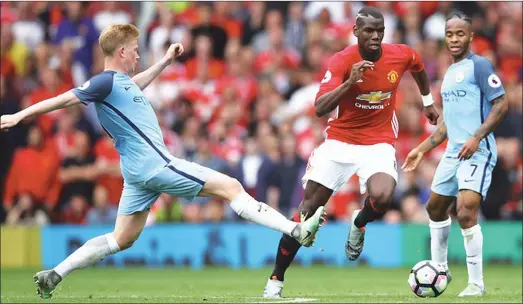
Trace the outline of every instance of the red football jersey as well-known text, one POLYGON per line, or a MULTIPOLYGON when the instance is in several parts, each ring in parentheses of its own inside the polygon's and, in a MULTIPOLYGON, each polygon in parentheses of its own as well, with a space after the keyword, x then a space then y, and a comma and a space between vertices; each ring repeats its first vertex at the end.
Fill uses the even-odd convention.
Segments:
MULTIPOLYGON (((398 136, 399 126, 395 111, 395 103, 396 90, 405 71, 418 72, 424 70, 424 65, 419 54, 407 45, 399 44, 382 44, 382 56, 375 64, 374 70, 366 69, 362 78, 353 85, 348 93, 342 98, 337 109, 337 115, 328 122, 327 138, 358 145, 369 145, 381 143, 388 143, 394 145, 398 136)), ((363 60, 359 53, 357 45, 353 45, 334 55, 331 59, 326 73, 321 83, 316 99, 336 88, 349 78, 353 64, 357 63, 363 60)))

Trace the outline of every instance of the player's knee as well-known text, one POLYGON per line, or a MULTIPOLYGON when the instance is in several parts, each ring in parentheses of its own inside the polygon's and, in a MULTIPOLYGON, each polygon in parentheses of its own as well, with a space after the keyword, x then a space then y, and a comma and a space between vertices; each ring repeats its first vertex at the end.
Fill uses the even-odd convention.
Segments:
POLYGON ((370 194, 370 199, 372 200, 372 204, 374 208, 380 211, 387 211, 392 201, 393 192, 391 191, 377 191, 377 192, 370 194))
POLYGON ((137 240, 138 236, 131 236, 125 235, 121 235, 119 236, 115 236, 116 241, 121 251, 122 251, 131 247, 134 243, 137 240))
POLYGON ((457 218, 461 228, 466 229, 475 226, 477 223, 478 214, 478 210, 473 208, 469 208, 463 207, 462 208, 458 208, 457 213, 457 218))
POLYGON ((236 179, 231 177, 227 177, 224 181, 224 198, 228 200, 228 201, 232 201, 237 195, 244 191, 244 189, 240 182, 236 179))
POLYGON ((447 217, 447 209, 445 205, 436 203, 430 200, 426 203, 426 207, 425 207, 430 218, 435 221, 442 221, 446 219, 447 217))

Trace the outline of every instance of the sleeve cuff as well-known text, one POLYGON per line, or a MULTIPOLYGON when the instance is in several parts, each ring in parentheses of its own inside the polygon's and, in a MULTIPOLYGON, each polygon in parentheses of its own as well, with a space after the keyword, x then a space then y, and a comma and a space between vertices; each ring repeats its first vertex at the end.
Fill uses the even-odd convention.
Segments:
POLYGON ((504 90, 497 92, 492 95, 488 98, 488 101, 491 102, 497 98, 506 94, 504 90))

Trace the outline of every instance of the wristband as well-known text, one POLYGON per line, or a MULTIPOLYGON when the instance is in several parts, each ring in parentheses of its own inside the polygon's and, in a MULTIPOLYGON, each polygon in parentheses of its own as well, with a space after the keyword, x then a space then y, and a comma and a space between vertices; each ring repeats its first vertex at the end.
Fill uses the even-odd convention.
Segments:
POLYGON ((433 98, 431 93, 429 91, 429 94, 424 96, 422 94, 422 100, 424 107, 426 107, 431 106, 434 102, 433 98))

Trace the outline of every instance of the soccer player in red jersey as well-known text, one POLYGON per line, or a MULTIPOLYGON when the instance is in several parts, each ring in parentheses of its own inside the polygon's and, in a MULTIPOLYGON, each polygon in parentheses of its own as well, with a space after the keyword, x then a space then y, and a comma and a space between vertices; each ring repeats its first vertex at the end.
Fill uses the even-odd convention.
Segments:
MULTIPOLYGON (((363 208, 352 213, 350 233, 345 247, 348 260, 356 260, 362 251, 366 224, 380 217, 389 207, 397 181, 397 169, 394 145, 398 135, 399 127, 395 111, 396 90, 404 73, 409 71, 415 80, 423 96, 424 112, 434 126, 437 122, 439 115, 433 104, 428 77, 424 69, 424 65, 419 55, 407 45, 395 44, 381 44, 385 30, 383 16, 378 9, 369 6, 361 9, 358 14, 354 28, 354 34, 358 39, 358 45, 348 47, 333 56, 320 86, 315 103, 316 114, 321 117, 335 110, 337 115, 328 122, 327 136, 324 142, 311 153, 303 181, 305 187, 304 198, 299 207, 299 212, 294 217, 295 221, 303 220, 314 213, 317 208, 325 205, 333 194, 355 174, 359 176, 361 193, 367 193, 363 208)), ((268 298, 280 298, 283 288, 284 274, 300 248, 300 244, 285 234, 280 241, 274 270, 262 295, 268 298)))

